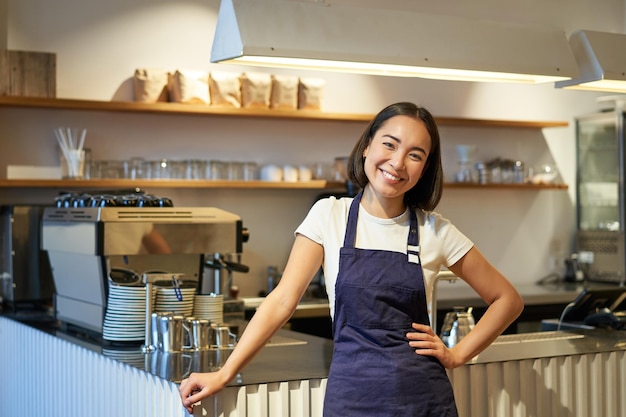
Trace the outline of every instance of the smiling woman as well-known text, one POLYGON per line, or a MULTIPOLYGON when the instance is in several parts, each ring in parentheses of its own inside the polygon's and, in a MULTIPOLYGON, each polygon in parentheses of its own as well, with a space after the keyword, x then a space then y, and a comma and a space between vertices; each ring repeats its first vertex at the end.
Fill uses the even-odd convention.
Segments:
POLYGON ((333 324, 333 351, 324 404, 324 416, 365 415, 390 416, 398 415, 452 417, 457 416, 453 391, 445 369, 459 367, 486 348, 522 311, 522 301, 513 287, 449 221, 431 211, 440 200, 443 180, 438 129, 429 111, 412 103, 402 102, 388 106, 375 116, 355 145, 348 160, 347 178, 363 188, 354 198, 324 197, 315 203, 297 230, 294 245, 279 284, 262 302, 224 366, 214 373, 194 373, 181 382, 180 394, 184 405, 191 412, 196 402, 220 392, 267 343, 278 329, 293 316, 299 302, 319 268, 323 267, 333 324), (469 284, 490 307, 475 328, 452 348, 446 347, 430 326, 427 305, 427 285, 443 266, 469 284), (415 385, 416 378, 423 382, 415 385))

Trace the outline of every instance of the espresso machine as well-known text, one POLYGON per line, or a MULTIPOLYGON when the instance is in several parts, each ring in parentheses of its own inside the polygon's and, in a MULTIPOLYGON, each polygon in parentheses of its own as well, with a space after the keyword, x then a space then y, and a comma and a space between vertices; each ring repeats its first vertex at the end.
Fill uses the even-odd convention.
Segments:
POLYGON ((51 207, 45 209, 42 221, 42 248, 47 251, 56 290, 54 298, 56 318, 63 323, 75 325, 102 334, 103 322, 107 300, 108 280, 111 275, 130 270, 137 276, 152 272, 180 273, 187 280, 196 281, 201 292, 206 257, 216 253, 240 254, 248 235, 239 216, 215 207, 106 207, 51 207))

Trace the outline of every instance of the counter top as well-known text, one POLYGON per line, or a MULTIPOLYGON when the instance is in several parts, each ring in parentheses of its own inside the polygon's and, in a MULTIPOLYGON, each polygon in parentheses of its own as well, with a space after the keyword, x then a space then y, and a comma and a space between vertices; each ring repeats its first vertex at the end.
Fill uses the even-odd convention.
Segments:
POLYGON ((473 364, 521 360, 575 355, 626 350, 626 330, 594 329, 592 330, 567 330, 503 335, 497 338, 495 342, 467 364, 473 364))
MULTIPOLYGON (((243 385, 327 377, 333 346, 332 340, 288 330, 281 329, 236 379, 229 385, 243 385)), ((111 343, 75 330, 62 329, 56 321, 24 323, 93 351, 131 365, 168 380, 178 382, 192 372, 204 372, 218 369, 230 355, 231 349, 214 349, 207 351, 196 352, 166 353, 162 352, 142 353, 140 344, 124 345, 111 343)), ((472 360, 470 364, 578 354, 619 350, 626 350, 626 331, 604 330, 599 329, 589 330, 581 329, 505 335, 501 336, 483 352, 472 360)), ((17 317, 16 321, 25 322, 17 317)))
MULTIPOLYGON (((12 316, 7 314, 5 316, 92 351, 130 365, 167 380, 178 383, 192 372, 206 372, 218 369, 227 359, 233 349, 213 349, 205 351, 159 352, 142 353, 141 343, 112 343, 97 336, 74 327, 61 326, 58 322, 49 318, 45 320, 25 320, 23 316, 12 316)), ((287 330, 281 328, 265 347, 229 386, 245 385, 317 378, 326 378, 332 354, 332 340, 287 330)), ((241 322, 241 329, 248 323, 241 322)))
MULTIPOLYGON (((162 352, 142 353, 141 344, 115 344, 69 326, 64 326, 49 317, 45 320, 35 320, 18 314, 14 317, 5 313, 6 317, 18 321, 95 352, 128 364, 169 381, 178 382, 193 372, 204 372, 218 369, 231 353, 231 349, 213 350, 197 352, 167 353, 162 352)), ((302 333, 281 329, 236 379, 229 384, 233 386, 320 378, 326 378, 332 354, 332 340, 302 333)), ((531 333, 501 336, 498 340, 469 363, 473 364, 619 350, 626 350, 626 331, 575 330, 570 331, 531 333)), ((574 300, 583 287, 578 285, 530 285, 517 287, 527 305, 568 303, 574 300)), ((466 283, 460 282, 450 283, 442 281, 438 292, 439 308, 445 308, 460 304, 479 306, 483 302, 466 283)), ((301 312, 322 311, 328 315, 328 301, 303 302, 297 309, 301 312)), ((246 299, 246 308, 256 308, 262 299, 246 299)), ((248 323, 244 321, 240 325, 240 332, 248 323)))

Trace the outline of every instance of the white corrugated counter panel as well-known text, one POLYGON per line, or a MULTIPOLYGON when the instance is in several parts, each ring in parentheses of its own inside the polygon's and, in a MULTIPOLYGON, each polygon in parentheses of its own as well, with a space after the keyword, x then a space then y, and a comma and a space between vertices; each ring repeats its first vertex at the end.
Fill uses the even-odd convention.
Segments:
POLYGON ((26 416, 67 417, 78 416, 101 417, 126 416, 175 417, 188 415, 180 402, 177 385, 133 367, 31 327, 0 316, 0 416, 26 416))
POLYGON ((529 359, 468 365, 447 371, 453 384, 460 417, 610 417, 626 417, 626 351, 617 351, 545 358, 529 359))

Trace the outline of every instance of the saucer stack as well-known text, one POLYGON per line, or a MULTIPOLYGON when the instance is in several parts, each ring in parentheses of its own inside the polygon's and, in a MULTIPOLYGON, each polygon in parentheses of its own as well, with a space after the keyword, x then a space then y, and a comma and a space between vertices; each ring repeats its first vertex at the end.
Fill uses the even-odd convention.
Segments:
POLYGON ((156 295, 153 312, 171 312, 178 315, 189 316, 192 314, 194 306, 195 288, 179 288, 182 300, 179 299, 174 288, 168 288, 156 287, 156 295))
POLYGON ((145 334, 145 316, 146 308, 145 303, 146 291, 145 286, 135 286, 119 285, 109 280, 109 291, 106 310, 103 325, 103 339, 111 341, 117 341, 121 342, 132 341, 139 341, 144 340, 145 334))
POLYGON ((208 294, 206 295, 196 295, 194 299, 193 312, 193 317, 204 319, 208 319, 212 324, 216 323, 219 324, 223 323, 223 295, 219 294, 208 294))

